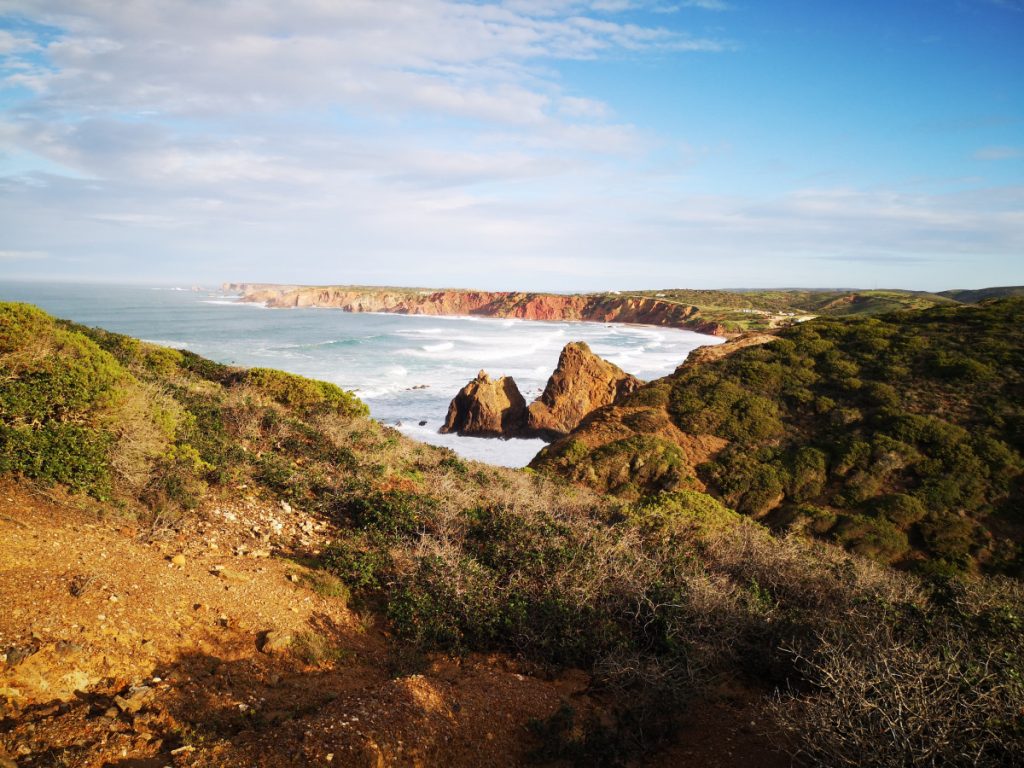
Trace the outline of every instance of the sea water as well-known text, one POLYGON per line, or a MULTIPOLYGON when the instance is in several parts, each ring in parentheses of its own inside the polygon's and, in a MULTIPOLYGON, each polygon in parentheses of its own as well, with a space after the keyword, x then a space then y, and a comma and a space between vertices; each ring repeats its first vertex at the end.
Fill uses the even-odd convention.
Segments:
POLYGON ((545 322, 473 317, 448 317, 345 312, 333 309, 269 309, 211 289, 199 289, 0 282, 0 301, 28 301, 57 316, 164 345, 189 350, 222 363, 276 368, 331 382, 353 391, 369 405, 372 416, 417 440, 449 447, 467 458, 508 466, 525 466, 544 444, 541 440, 471 438, 439 434, 451 399, 481 369, 493 376, 512 375, 528 402, 540 394, 566 342, 585 341, 597 354, 645 381, 671 373, 697 346, 719 343, 721 339, 689 331, 650 326, 575 322, 545 322))

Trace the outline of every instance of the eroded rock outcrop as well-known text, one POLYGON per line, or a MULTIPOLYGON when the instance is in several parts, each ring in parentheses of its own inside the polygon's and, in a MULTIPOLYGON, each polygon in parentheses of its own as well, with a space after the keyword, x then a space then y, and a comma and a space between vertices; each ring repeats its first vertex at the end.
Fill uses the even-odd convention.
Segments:
POLYGON ((572 342, 563 348, 556 368, 540 397, 529 406, 528 427, 530 432, 550 441, 569 433, 592 411, 609 404, 639 388, 643 382, 609 362, 595 355, 585 342, 572 342))
POLYGON ((440 431, 444 433, 456 433, 467 436, 496 437, 527 437, 527 408, 525 400, 511 377, 502 377, 492 380, 485 371, 481 370, 476 378, 468 383, 451 402, 445 422, 440 431))
POLYGON ((539 437, 552 442, 575 428, 583 418, 600 407, 611 404, 640 387, 643 382, 593 353, 585 342, 572 342, 563 348, 556 368, 540 397, 528 407, 511 376, 492 380, 484 370, 463 388, 451 402, 442 433, 456 433, 467 436, 498 437, 539 437))

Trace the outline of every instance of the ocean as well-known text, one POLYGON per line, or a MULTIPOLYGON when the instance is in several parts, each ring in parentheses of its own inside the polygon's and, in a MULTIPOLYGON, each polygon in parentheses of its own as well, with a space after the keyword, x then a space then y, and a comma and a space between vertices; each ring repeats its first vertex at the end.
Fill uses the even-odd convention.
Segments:
POLYGON ((512 375, 528 402, 539 395, 556 364, 562 347, 570 341, 586 341, 595 353, 646 381, 670 373, 698 346, 720 343, 722 339, 689 331, 649 326, 572 322, 545 322, 472 317, 407 316, 372 313, 357 314, 331 309, 272 309, 242 302, 217 290, 156 287, 0 282, 0 300, 32 302, 53 315, 164 345, 189 350, 222 363, 270 367, 332 382, 356 392, 369 406, 373 417, 420 441, 448 447, 467 458, 505 466, 524 467, 544 444, 541 440, 502 440, 438 434, 452 397, 482 368, 493 376, 512 375))

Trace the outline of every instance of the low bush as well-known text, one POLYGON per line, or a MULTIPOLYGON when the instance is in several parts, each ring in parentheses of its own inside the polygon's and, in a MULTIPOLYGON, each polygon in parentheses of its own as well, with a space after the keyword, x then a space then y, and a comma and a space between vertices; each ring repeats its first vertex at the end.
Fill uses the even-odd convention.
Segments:
POLYGON ((254 368, 246 371, 244 378, 245 382, 271 397, 280 404, 301 409, 324 409, 348 416, 366 416, 369 412, 367 407, 352 393, 344 390, 332 383, 315 380, 277 370, 261 368, 254 368))

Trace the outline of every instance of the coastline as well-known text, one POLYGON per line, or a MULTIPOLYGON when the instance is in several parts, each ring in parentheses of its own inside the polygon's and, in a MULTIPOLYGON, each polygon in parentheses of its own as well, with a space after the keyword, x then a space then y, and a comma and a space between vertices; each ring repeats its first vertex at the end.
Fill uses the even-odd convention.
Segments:
POLYGON ((725 338, 733 336, 721 323, 702 317, 699 307, 650 297, 610 294, 559 294, 524 292, 495 292, 454 289, 428 289, 350 286, 308 286, 250 283, 223 283, 222 290, 239 295, 239 302, 260 303, 270 308, 333 308, 351 312, 458 317, 484 317, 541 321, 618 323, 682 329, 725 338))

